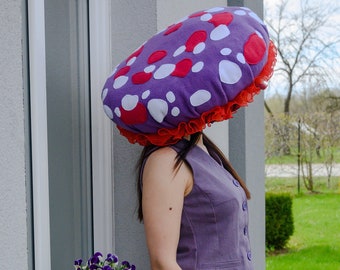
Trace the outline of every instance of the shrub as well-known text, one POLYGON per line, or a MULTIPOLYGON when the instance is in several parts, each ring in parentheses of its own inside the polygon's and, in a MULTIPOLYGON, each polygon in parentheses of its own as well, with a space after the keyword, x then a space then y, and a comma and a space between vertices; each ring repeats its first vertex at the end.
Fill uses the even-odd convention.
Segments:
POLYGON ((292 209, 292 197, 288 194, 266 194, 266 199, 265 203, 266 207, 266 247, 269 249, 275 249, 273 250, 283 249, 287 243, 294 230, 293 218, 292 209))

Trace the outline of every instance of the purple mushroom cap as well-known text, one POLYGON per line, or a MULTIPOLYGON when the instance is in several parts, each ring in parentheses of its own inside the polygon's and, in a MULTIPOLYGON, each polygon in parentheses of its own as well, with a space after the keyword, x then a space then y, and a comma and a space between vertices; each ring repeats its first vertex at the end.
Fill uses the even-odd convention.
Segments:
POLYGON ((142 45, 125 60, 119 64, 107 80, 102 91, 102 97, 105 113, 117 126, 123 135, 127 137, 131 143, 163 145, 174 143, 182 137, 201 130, 208 124, 215 121, 220 121, 230 118, 234 111, 252 101, 252 96, 266 87, 266 82, 272 74, 276 53, 275 48, 270 40, 266 27, 260 18, 248 8, 242 7, 218 7, 197 12, 172 25, 155 35, 142 45), (244 100, 245 92, 249 96, 244 100))

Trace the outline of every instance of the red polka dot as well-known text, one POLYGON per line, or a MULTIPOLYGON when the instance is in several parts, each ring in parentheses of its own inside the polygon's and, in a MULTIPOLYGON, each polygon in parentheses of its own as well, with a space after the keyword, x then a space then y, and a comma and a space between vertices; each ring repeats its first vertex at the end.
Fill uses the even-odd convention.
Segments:
POLYGON ((207 13, 203 11, 199 11, 201 12, 197 12, 189 16, 189 18, 199 17, 207 13))
POLYGON ((130 125, 140 124, 144 123, 147 119, 147 110, 143 104, 139 102, 133 110, 129 111, 126 110, 121 107, 120 109, 121 113, 121 119, 125 124, 130 125))
POLYGON ((173 25, 172 25, 168 27, 164 34, 164 35, 168 35, 178 30, 182 25, 182 23, 178 23, 173 25))
POLYGON ((147 82, 152 77, 152 73, 150 72, 151 73, 141 72, 137 72, 139 73, 135 73, 132 77, 132 82, 135 84, 142 84, 147 82))
POLYGON ((144 47, 145 46, 141 46, 138 50, 133 53, 126 59, 126 63, 130 61, 129 60, 133 58, 134 57, 138 57, 141 53, 144 47))
POLYGON ((202 30, 194 32, 194 33, 190 36, 185 45, 186 47, 186 51, 189 52, 193 52, 194 48, 200 43, 205 41, 207 37, 207 33, 204 31, 202 30))
POLYGON ((223 12, 225 13, 220 13, 213 15, 213 16, 209 21, 209 22, 214 24, 215 28, 216 27, 222 24, 227 25, 229 25, 233 19, 233 15, 232 14, 228 12, 223 12))
POLYGON ((122 68, 118 71, 116 73, 114 76, 114 80, 115 79, 120 76, 124 75, 129 72, 130 68, 129 66, 126 66, 122 68))
POLYGON ((256 64, 262 60, 265 54, 266 50, 266 45, 263 39, 258 36, 258 35, 254 33, 254 34, 251 35, 247 41, 244 46, 244 56, 247 63, 252 64, 256 64))
POLYGON ((180 77, 184 77, 190 72, 192 65, 192 61, 189 59, 184 59, 182 60, 176 64, 175 70, 170 74, 173 76, 180 77))
POLYGON ((164 50, 159 50, 161 51, 156 51, 149 56, 148 60, 148 64, 151 64, 156 62, 160 60, 166 56, 167 54, 168 53, 164 50))

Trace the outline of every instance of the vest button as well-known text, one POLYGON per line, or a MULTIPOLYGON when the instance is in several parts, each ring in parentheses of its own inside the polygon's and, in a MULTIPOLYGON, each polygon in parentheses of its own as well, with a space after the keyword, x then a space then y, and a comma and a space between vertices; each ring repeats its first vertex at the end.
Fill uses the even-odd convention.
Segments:
POLYGON ((251 252, 249 252, 251 251, 247 252, 247 257, 250 262, 252 258, 251 256, 251 252))
POLYGON ((239 181, 238 181, 235 179, 233 179, 233 184, 237 187, 241 186, 240 185, 239 181))
POLYGON ((243 231, 245 236, 249 235, 248 234, 248 228, 249 227, 245 226, 243 231))
POLYGON ((247 210, 247 201, 243 201, 242 206, 242 210, 245 211, 247 210))

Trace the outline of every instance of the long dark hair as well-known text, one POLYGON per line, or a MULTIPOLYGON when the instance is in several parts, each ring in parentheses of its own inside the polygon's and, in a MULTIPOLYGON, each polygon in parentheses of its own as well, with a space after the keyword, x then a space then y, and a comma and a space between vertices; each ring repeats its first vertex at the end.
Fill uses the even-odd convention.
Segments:
MULTIPOLYGON (((248 199, 251 197, 250 193, 245 183, 237 173, 234 169, 231 164, 222 152, 203 132, 198 132, 191 135, 190 136, 189 142, 185 148, 181 149, 181 151, 177 154, 175 163, 174 170, 178 169, 185 160, 186 156, 191 149, 196 145, 201 135, 203 136, 203 142, 209 151, 215 152, 221 160, 224 168, 238 181, 244 190, 248 199)), ((148 145, 143 149, 136 167, 138 172, 136 185, 137 189, 138 201, 138 217, 139 221, 143 222, 142 201, 142 182, 143 166, 145 161, 151 154, 153 152, 160 148, 160 146, 148 145)))

